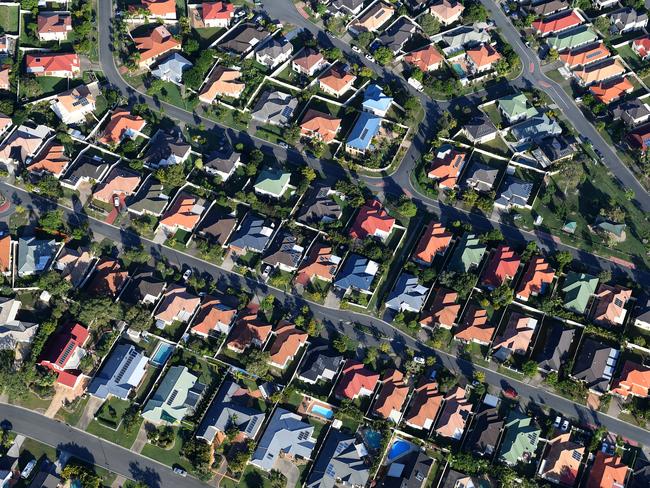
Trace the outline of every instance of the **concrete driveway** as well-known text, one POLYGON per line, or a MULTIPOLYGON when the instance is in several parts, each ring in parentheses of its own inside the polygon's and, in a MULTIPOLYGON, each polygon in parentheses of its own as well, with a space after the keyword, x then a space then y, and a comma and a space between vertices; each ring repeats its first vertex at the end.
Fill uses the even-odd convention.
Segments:
POLYGON ((76 427, 80 429, 85 430, 88 426, 94 419, 96 413, 104 402, 105 401, 101 399, 93 396, 90 396, 83 413, 76 427))
POLYGON ((298 468, 294 463, 287 459, 279 457, 276 461, 274 468, 286 476, 287 481, 286 488, 294 488, 298 484, 300 477, 300 472, 298 468))

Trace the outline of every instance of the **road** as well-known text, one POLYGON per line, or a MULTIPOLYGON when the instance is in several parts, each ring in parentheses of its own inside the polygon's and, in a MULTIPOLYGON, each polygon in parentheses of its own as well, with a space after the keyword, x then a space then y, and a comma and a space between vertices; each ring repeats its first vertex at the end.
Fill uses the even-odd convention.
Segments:
POLYGON ((576 104, 574 99, 567 94, 559 84, 546 76, 542 71, 538 57, 522 40, 519 33, 496 2, 492 0, 480 0, 490 13, 490 19, 494 21, 507 41, 519 56, 524 67, 523 77, 534 87, 541 89, 550 96, 581 137, 592 142, 593 146, 601 152, 603 162, 624 187, 634 190, 637 205, 645 211, 650 211, 650 196, 629 168, 625 165, 616 152, 602 137, 576 104))

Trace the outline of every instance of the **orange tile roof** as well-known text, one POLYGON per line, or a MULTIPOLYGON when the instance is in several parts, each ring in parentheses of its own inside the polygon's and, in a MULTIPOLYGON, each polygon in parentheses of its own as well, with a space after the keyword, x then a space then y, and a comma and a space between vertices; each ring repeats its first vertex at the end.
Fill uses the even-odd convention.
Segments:
POLYGON ((424 48, 412 52, 405 56, 405 61, 410 64, 414 65, 422 71, 425 72, 437 69, 444 58, 433 45, 429 45, 424 48))
POLYGON ((341 70, 336 68, 332 68, 324 75, 319 79, 319 83, 328 87, 333 91, 339 94, 356 80, 356 76, 349 73, 346 73, 341 70))
POLYGON ((335 390, 337 397, 353 400, 364 392, 361 390, 373 391, 379 379, 379 375, 369 370, 360 362, 353 360, 348 360, 345 364, 335 390))
POLYGON ((622 463, 622 459, 618 456, 614 456, 598 451, 593 464, 589 472, 588 480, 586 484, 586 488, 612 488, 624 486, 629 469, 626 465, 622 463))
POLYGON ((7 64, 0 66, 0 89, 9 90, 11 86, 9 77, 11 70, 11 66, 7 64))
POLYGON ((624 77, 614 82, 609 81, 590 86, 589 89, 594 96, 604 104, 608 104, 620 98, 625 93, 631 92, 634 88, 633 84, 629 81, 627 77, 624 77))
POLYGON ((621 325, 626 314, 625 306, 632 295, 632 290, 626 288, 619 285, 614 286, 610 286, 606 284, 601 284, 596 295, 596 304, 594 314, 594 322, 603 323, 607 325, 621 325))
POLYGON ((472 404, 468 402, 465 396, 465 389, 458 387, 449 392, 445 397, 445 403, 440 417, 437 423, 436 433, 441 436, 456 439, 460 439, 465 428, 468 419, 472 409, 472 404))
POLYGON ((508 280, 512 280, 516 274, 521 261, 518 255, 508 246, 500 245, 492 255, 487 265, 482 277, 482 284, 487 286, 496 288, 508 280))
POLYGON ((187 193, 183 193, 175 198, 174 202, 170 208, 165 213, 159 223, 171 228, 179 227, 185 229, 193 229, 200 220, 201 214, 199 213, 195 213, 195 207, 198 202, 198 197, 187 193))
POLYGON ((218 1, 220 2, 202 2, 202 15, 203 19, 211 20, 222 19, 229 19, 233 17, 234 13, 234 4, 218 1))
POLYGON ((166 323, 170 323, 178 317, 180 313, 192 314, 200 304, 200 298, 188 292, 186 287, 178 285, 171 285, 165 292, 155 315, 156 319, 166 323))
POLYGON ((374 236, 378 230, 387 233, 391 232, 395 223, 395 219, 390 216, 377 199, 371 199, 359 211, 350 231, 350 237, 361 240, 369 236, 374 236))
POLYGON ((272 325, 265 322, 258 317, 258 307, 254 306, 250 306, 242 312, 241 316, 237 321, 231 332, 227 343, 227 347, 236 351, 243 352, 252 345, 254 341, 263 344, 268 338, 272 329, 272 325))
POLYGON ((72 74, 80 71, 80 57, 76 54, 43 54, 33 55, 27 54, 25 57, 25 66, 33 70, 39 69, 43 70, 34 74, 42 74, 50 72, 66 72, 72 74))
POLYGON ((246 87, 245 83, 241 82, 241 71, 233 69, 217 66, 211 74, 199 95, 200 100, 206 103, 212 103, 217 96, 226 96, 232 98, 239 98, 246 87))
POLYGON ((543 467, 539 470, 543 478, 572 487, 575 483, 583 456, 585 452, 585 447, 577 443, 570 440, 572 433, 566 432, 549 441, 550 447, 545 457, 543 467))
POLYGON ((149 35, 141 37, 134 37, 133 40, 136 44, 136 48, 140 53, 139 63, 143 63, 155 59, 161 55, 181 46, 181 42, 175 39, 164 25, 160 25, 153 29, 149 35))
POLYGON ((95 269, 96 273, 89 286, 89 291, 95 294, 101 295, 116 296, 128 278, 128 272, 122 269, 119 263, 116 260, 108 259, 100 262, 95 269))
POLYGON ((562 31, 582 24, 584 20, 577 10, 567 10, 559 14, 542 18, 532 23, 532 27, 541 35, 546 35, 562 31))
POLYGON ((128 110, 118 110, 112 114, 111 119, 104 130, 101 137, 100 136, 99 141, 105 144, 116 144, 120 142, 124 136, 130 132, 141 132, 147 123, 141 116, 132 115, 128 110))
POLYGON ((394 369, 390 369, 385 373, 380 390, 374 405, 374 412, 379 416, 385 419, 390 418, 393 412, 400 412, 407 398, 409 391, 409 387, 404 381, 404 374, 398 370, 394 369))
MULTIPOLYGON (((149 11, 152 15, 157 16, 165 17, 169 14, 176 14, 176 0, 141 0, 141 7, 149 11)), ((131 6, 129 10, 135 10, 136 6, 131 6)))
POLYGON ((633 49, 639 56, 643 58, 647 57, 650 53, 650 37, 646 36, 633 41, 633 49))
POLYGON ((333 277, 340 260, 340 258, 333 261, 332 247, 322 243, 316 243, 311 249, 302 268, 298 272, 296 278, 296 282, 304 286, 306 286, 315 276, 326 281, 331 281, 333 277))
POLYGON ((601 42, 595 45, 590 45, 586 47, 580 47, 562 54, 560 54, 560 60, 562 61, 570 67, 582 66, 609 57, 611 54, 604 44, 601 42))
POLYGON ((37 21, 37 31, 39 34, 50 33, 58 33, 71 31, 72 29, 71 15, 67 12, 43 12, 38 14, 37 21))
POLYGON ((471 303, 465 313, 462 321, 457 328, 454 337, 459 340, 470 342, 476 342, 482 344, 486 344, 490 342, 495 329, 489 322, 487 311, 471 303))
POLYGON ((376 31, 394 15, 396 9, 390 5, 382 3, 377 3, 365 14, 360 17, 359 18, 355 25, 360 28, 370 32, 376 31))
POLYGON ((432 163, 432 169, 428 172, 428 177, 437 180, 440 187, 449 188, 456 186, 457 182, 457 178, 465 161, 466 153, 462 152, 450 147, 449 149, 439 151, 432 163))
POLYGON ((631 361, 626 361, 624 365, 619 378, 615 382, 612 387, 612 392, 626 398, 630 395, 637 396, 643 398, 650 396, 650 368, 631 361))
POLYGON ((441 287, 437 292, 433 301, 429 312, 420 322, 421 325, 432 327, 437 324, 444 328, 452 328, 460 312, 461 306, 457 303, 458 295, 456 292, 441 287))
POLYGON ((64 146, 54 141, 52 141, 40 152, 38 157, 27 167, 28 171, 33 172, 46 172, 56 176, 60 176, 67 166, 70 160, 65 154, 65 150, 64 146))
POLYGON ((494 47, 489 44, 483 44, 479 47, 475 48, 471 48, 466 51, 467 55, 478 68, 483 68, 491 65, 501 59, 501 55, 494 47))
POLYGON ((536 295, 542 292, 543 286, 551 284, 555 275, 555 271, 541 255, 531 258, 528 264, 523 275, 520 285, 516 292, 517 297, 526 300, 532 295, 536 295))
POLYGON ((306 342, 308 338, 308 334, 287 322, 280 322, 275 332, 275 338, 270 349, 270 362, 282 367, 286 366, 287 362, 294 358, 300 349, 306 342))
POLYGON ((431 6, 428 11, 439 20, 443 22, 448 22, 463 13, 464 8, 464 4, 455 1, 443 0, 441 2, 431 6))
POLYGON ((103 182, 99 184, 93 194, 93 198, 108 204, 112 204, 114 195, 122 196, 120 195, 128 196, 132 195, 135 190, 141 182, 141 175, 117 167, 112 169, 103 182))
POLYGON ((429 424, 429 428, 437 416, 443 400, 443 395, 438 392, 438 386, 436 382, 432 381, 423 384, 416 389, 413 394, 408 413, 405 419, 408 424, 423 429, 429 424))
POLYGON ((12 123, 12 121, 11 117, 9 117, 1 113, 0 114, 0 133, 4 132, 12 123))
POLYGON ((0 237, 0 273, 5 273, 10 270, 11 262, 11 237, 8 233, 7 235, 0 237))
POLYGON ((432 264, 437 253, 444 253, 450 245, 453 234, 447 231, 445 227, 441 223, 432 221, 429 224, 420 239, 414 255, 417 260, 425 263, 432 264))
POLYGON ((330 142, 335 139, 337 133, 340 128, 341 120, 330 115, 310 108, 306 113, 301 122, 301 134, 305 136, 316 136, 325 142, 330 142))
POLYGON ((610 59, 594 65, 585 66, 583 69, 574 71, 574 74, 585 84, 590 84, 605 81, 621 75, 626 72, 626 69, 618 59, 610 59))
POLYGON ((237 309, 233 307, 223 303, 223 301, 216 297, 208 295, 201 306, 192 325, 191 331, 198 334, 207 335, 218 327, 219 324, 230 325, 237 313, 237 309))
POLYGON ((526 353, 532 340, 537 324, 537 320, 514 311, 510 316, 505 328, 501 334, 494 341, 492 346, 494 350, 501 348, 507 349, 515 353, 522 354, 526 353))

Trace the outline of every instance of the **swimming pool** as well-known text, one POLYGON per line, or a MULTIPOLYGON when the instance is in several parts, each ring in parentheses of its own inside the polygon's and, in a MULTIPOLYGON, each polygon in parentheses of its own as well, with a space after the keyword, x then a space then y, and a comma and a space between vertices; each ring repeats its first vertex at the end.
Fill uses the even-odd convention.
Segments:
POLYGON ((318 404, 314 404, 311 409, 311 412, 316 414, 329 420, 329 419, 333 418, 334 414, 334 412, 330 409, 318 404))
POLYGON ((363 436, 367 445, 369 449, 374 450, 378 450, 381 446, 381 433, 367 428, 364 432, 363 436))
POLYGON ((452 66, 455 71, 461 78, 466 76, 466 73, 462 66, 458 63, 453 63, 452 66))
POLYGON ((392 445, 388 454, 388 460, 392 460, 400 456, 411 449, 411 445, 409 442, 399 439, 392 444, 392 445))
POLYGON ((174 350, 174 346, 165 342, 161 342, 156 348, 153 354, 151 359, 151 363, 157 366, 163 365, 167 360, 174 350))

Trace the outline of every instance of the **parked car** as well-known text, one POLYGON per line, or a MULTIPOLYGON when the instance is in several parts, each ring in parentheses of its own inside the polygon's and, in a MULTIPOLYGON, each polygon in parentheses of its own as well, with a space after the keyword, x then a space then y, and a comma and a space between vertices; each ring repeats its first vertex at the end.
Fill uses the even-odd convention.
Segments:
POLYGON ((369 54, 367 54, 365 55, 366 59, 367 59, 372 62, 375 62, 375 60, 373 56, 369 54))
POLYGON ((562 417, 561 416, 557 416, 553 424, 553 427, 557 429, 558 427, 559 429, 562 419, 562 417))
POLYGON ((278 145, 284 149, 288 149, 289 147, 287 143, 283 141, 279 142, 278 145))
POLYGON ((568 431, 570 426, 569 421, 565 419, 562 424, 561 427, 561 431, 564 432, 568 431))
POLYGON ((183 477, 185 477, 187 476, 187 472, 183 469, 177 466, 173 468, 173 472, 183 477))
POLYGON ((425 359, 421 356, 415 356, 414 355, 413 360, 416 364, 424 365, 425 363, 425 359))
POLYGON ((506 398, 515 399, 519 396, 516 390, 510 386, 507 386, 507 387, 503 389, 503 394, 506 398))
POLYGON ((118 195, 115 195, 113 198, 113 203, 115 207, 119 208, 120 206, 120 199, 118 195))
POLYGON ((182 277, 183 281, 187 281, 190 278, 192 274, 192 270, 191 269, 187 269, 183 274, 182 277))
POLYGON ((20 474, 20 477, 24 479, 28 479, 30 476, 37 463, 37 459, 32 459, 31 462, 30 460, 20 474))
POLYGON ((357 46, 356 45, 351 47, 354 52, 361 53, 361 49, 357 46))

